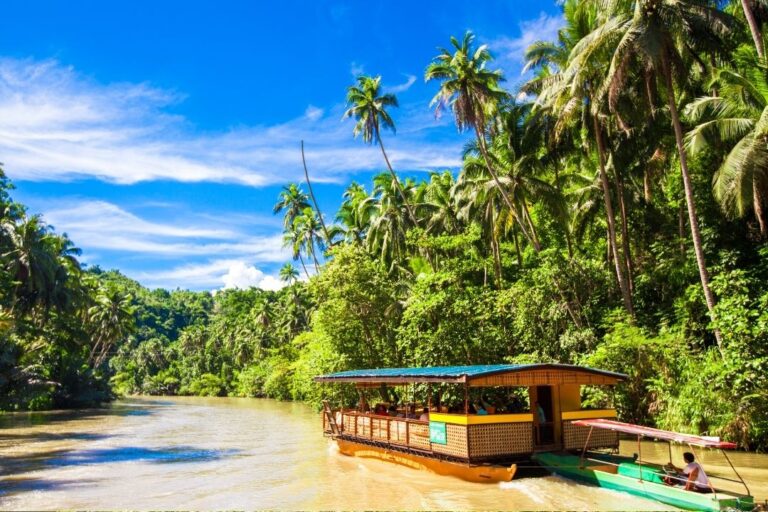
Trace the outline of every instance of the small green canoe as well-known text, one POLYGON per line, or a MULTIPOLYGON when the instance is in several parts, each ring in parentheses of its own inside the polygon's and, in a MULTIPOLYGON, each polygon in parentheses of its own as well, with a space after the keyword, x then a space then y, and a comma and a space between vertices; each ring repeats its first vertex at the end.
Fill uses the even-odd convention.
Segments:
POLYGON ((565 477, 606 488, 626 492, 684 509, 692 510, 717 511, 733 509, 751 511, 754 507, 753 497, 721 492, 713 494, 703 494, 664 484, 661 472, 647 465, 637 465, 632 458, 599 454, 590 454, 582 461, 579 456, 565 453, 538 453, 533 456, 534 460, 542 466, 555 473, 565 477))

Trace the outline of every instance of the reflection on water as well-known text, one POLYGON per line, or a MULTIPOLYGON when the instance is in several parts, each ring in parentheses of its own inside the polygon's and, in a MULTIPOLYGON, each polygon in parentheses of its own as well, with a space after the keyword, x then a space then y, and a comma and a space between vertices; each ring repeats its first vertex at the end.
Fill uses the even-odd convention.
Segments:
MULTIPOLYGON (((6 509, 314 509, 484 509, 659 510, 661 504, 612 491, 585 486, 553 476, 522 478, 498 485, 474 484, 373 460, 344 457, 320 433, 320 416, 301 404, 251 399, 205 398, 125 399, 104 410, 0 415, 0 509, 6 509)), ((733 462, 744 469, 754 494, 764 499, 768 494, 768 456, 736 453, 733 462)), ((669 458, 666 446, 643 443, 643 457, 669 458)), ((701 457, 709 473, 728 472, 709 452, 701 457)), ((625 454, 637 451, 636 443, 622 445, 625 454)))

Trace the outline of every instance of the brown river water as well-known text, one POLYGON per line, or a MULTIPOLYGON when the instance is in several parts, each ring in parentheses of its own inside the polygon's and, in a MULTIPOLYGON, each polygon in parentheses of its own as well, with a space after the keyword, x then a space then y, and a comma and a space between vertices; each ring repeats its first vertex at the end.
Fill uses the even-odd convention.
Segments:
MULTIPOLYGON (((379 461, 342 456, 321 433, 320 416, 303 404, 254 399, 218 398, 131 398, 116 402, 108 409, 71 412, 0 414, 0 510, 89 509, 297 509, 308 510, 353 509, 527 510, 534 509, 603 510, 670 510, 662 504, 629 495, 579 484, 554 476, 523 477, 503 484, 473 484, 379 461)), ((734 452, 732 458, 758 499, 768 498, 768 456, 734 452)), ((701 456, 707 472, 728 474, 719 455, 707 453, 701 456)), ((667 445, 643 443, 643 456, 667 460, 667 445)), ((638 451, 636 443, 622 443, 622 452, 638 451)), ((681 458, 678 447, 672 455, 681 458)))

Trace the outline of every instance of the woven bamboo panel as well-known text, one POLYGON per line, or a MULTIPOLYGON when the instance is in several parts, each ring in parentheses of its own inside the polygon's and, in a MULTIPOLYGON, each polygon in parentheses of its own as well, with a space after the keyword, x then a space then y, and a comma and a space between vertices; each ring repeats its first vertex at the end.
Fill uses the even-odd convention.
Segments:
POLYGON ((371 418, 366 416, 356 416, 357 424, 357 436, 359 437, 370 438, 371 434, 371 418))
POLYGON ((469 385, 474 387, 499 386, 526 386, 569 384, 590 385, 610 385, 615 384, 619 381, 614 377, 571 370, 531 370, 495 375, 469 380, 469 385))
POLYGON ((409 423, 409 432, 408 445, 414 448, 425 450, 429 450, 431 445, 430 441, 429 424, 413 423, 409 423))
POLYGON ((407 439, 406 435, 407 431, 406 420, 391 419, 390 422, 390 442, 395 444, 406 445, 407 443, 407 439))
POLYGON ((532 453, 533 449, 533 423, 527 422, 520 422, 516 423, 469 425, 469 458, 491 457, 532 453))
POLYGON ((446 424, 447 445, 432 444, 432 452, 449 455, 462 458, 468 458, 468 448, 467 427, 463 425, 446 424))
POLYGON ((371 418, 372 439, 376 440, 380 440, 387 441, 389 436, 388 429, 389 420, 385 418, 371 418))
MULTIPOLYGON (((588 427, 573 425, 571 421, 563 421, 563 441, 564 449, 569 450, 583 449, 589 435, 590 428, 588 427)), ((590 437, 588 448, 616 448, 619 444, 618 433, 613 431, 595 428, 590 437)))
POLYGON ((340 426, 341 431, 347 434, 354 434, 355 428, 356 416, 351 414, 342 414, 342 423, 340 426))

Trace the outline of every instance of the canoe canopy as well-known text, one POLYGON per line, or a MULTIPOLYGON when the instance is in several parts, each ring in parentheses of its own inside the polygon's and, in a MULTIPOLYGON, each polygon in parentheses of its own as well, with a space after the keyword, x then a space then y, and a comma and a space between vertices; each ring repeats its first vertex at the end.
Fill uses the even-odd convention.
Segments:
POLYGON ((730 442, 722 441, 718 438, 699 436, 668 431, 610 420, 604 419, 586 419, 573 421, 573 424, 588 427, 592 427, 630 434, 650 438, 687 444, 695 446, 725 449, 733 449, 737 448, 737 444, 730 442))
POLYGON ((348 382, 362 384, 401 384, 425 382, 436 383, 466 383, 472 386, 514 386, 560 384, 568 383, 577 384, 613 384, 626 379, 627 375, 591 368, 565 364, 544 363, 518 365, 510 364, 405 368, 385 368, 344 371, 315 377, 315 382, 332 383, 348 382))

